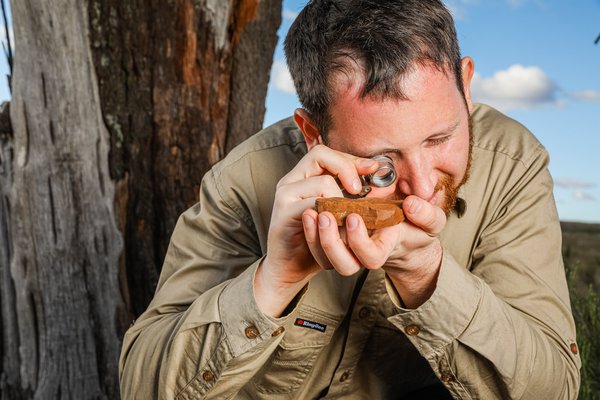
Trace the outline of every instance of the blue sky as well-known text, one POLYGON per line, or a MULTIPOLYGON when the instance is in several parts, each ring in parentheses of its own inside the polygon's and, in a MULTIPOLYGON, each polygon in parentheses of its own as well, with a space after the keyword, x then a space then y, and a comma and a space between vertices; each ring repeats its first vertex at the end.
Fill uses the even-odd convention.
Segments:
MULTIPOLYGON (((495 106, 526 125, 548 149, 551 157, 550 170, 555 180, 555 195, 561 219, 573 221, 600 222, 600 67, 600 44, 594 46, 594 41, 600 33, 600 0, 580 0, 576 2, 562 0, 446 0, 447 4, 454 14, 462 53, 474 58, 477 73, 472 87, 474 99, 495 106)), ((279 31, 280 42, 276 49, 267 99, 266 125, 288 116, 299 106, 285 63, 281 42, 291 23, 307 0, 283 0, 283 23, 279 31)), ((0 102, 10 98, 6 85, 6 59, 0 56, 0 102)), ((5 37, 3 28, 0 36, 5 37)))
MULTIPOLYGON (((593 44, 600 31, 600 0, 580 0, 576 2, 561 0, 447 0, 446 4, 454 14, 462 54, 471 56, 475 60, 476 73, 472 87, 474 100, 493 105, 527 126, 547 148, 551 158, 550 169, 555 181, 555 195, 561 220, 592 222, 600 222, 600 45, 593 44)), ((299 104, 286 68, 281 42, 292 21, 305 4, 306 0, 283 0, 283 23, 279 31, 280 42, 276 50, 267 100, 266 125, 290 115, 299 104)))

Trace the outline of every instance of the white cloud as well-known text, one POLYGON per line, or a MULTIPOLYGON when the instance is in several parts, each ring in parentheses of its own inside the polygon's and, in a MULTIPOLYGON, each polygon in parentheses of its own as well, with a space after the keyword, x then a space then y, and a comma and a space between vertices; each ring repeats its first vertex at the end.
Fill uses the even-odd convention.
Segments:
POLYGON ((286 93, 294 94, 295 96, 296 92, 295 87, 291 76, 285 62, 280 60, 276 60, 273 64, 272 70, 272 74, 271 78, 275 88, 286 93))
POLYGON ((526 67, 516 63, 505 70, 498 71, 491 77, 485 78, 477 73, 474 74, 471 86, 473 99, 479 102, 487 103, 504 111, 515 109, 530 109, 545 105, 560 105, 556 98, 557 86, 539 67, 533 66, 526 67))
POLYGON ((282 13, 284 19, 290 20, 291 21, 295 20, 299 13, 291 10, 289 9, 284 9, 282 13))
POLYGON ((574 192, 573 193, 574 198, 581 201, 593 201, 596 199, 588 193, 587 193, 583 191, 576 191, 574 192))
POLYGON ((571 93, 571 98, 578 101, 589 102, 600 102, 600 92, 598 92, 594 90, 586 90, 582 91, 571 93))
POLYGON ((565 189, 569 191, 574 199, 578 201, 596 201, 595 197, 585 190, 593 188, 597 187, 596 183, 576 179, 568 178, 560 178, 555 180, 555 187, 565 189))
POLYGON ((570 178, 560 178, 555 180, 555 186, 563 188, 572 189, 582 189, 591 188, 596 186, 596 184, 588 181, 584 181, 570 178))

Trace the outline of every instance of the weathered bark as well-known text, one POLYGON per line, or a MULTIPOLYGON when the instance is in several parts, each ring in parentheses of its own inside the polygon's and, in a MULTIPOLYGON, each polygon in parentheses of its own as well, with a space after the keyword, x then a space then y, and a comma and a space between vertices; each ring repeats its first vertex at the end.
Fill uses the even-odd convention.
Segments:
POLYGON ((281 11, 281 0, 19 0, 11 2, 16 43, 11 109, 12 133, 0 126, 0 306, 1 347, 0 399, 118 398, 117 362, 122 334, 132 318, 144 310, 152 295, 172 229, 180 212, 195 202, 202 175, 235 144, 262 126, 268 77, 281 11))
POLYGON ((120 338, 115 323, 121 303, 117 280, 117 265, 122 246, 121 236, 114 221, 113 203, 114 191, 108 168, 109 137, 101 117, 98 91, 87 33, 89 29, 85 3, 77 0, 20 0, 11 2, 17 53, 13 73, 13 98, 11 104, 11 117, 14 136, 14 151, 12 181, 9 197, 10 236, 12 240, 10 259, 10 282, 2 282, 14 291, 14 297, 3 307, 15 307, 7 313, 16 312, 16 323, 2 328, 11 341, 3 344, 19 349, 4 355, 2 396, 45 399, 64 398, 116 398, 118 385, 114 367, 120 348, 120 338))
POLYGON ((111 134, 111 177, 118 182, 115 202, 119 217, 119 227, 125 238, 125 253, 121 269, 128 274, 122 286, 127 292, 133 314, 140 315, 152 297, 172 230, 179 215, 196 201, 199 184, 204 173, 232 147, 262 127, 269 72, 281 17, 281 0, 93 0, 90 9, 92 25, 92 41, 99 80, 104 120, 111 134))
POLYGON ((20 398, 16 396, 10 396, 10 388, 15 387, 19 381, 18 347, 19 341, 17 327, 17 319, 15 302, 16 298, 14 285, 9 268, 12 250, 10 226, 10 191, 12 187, 13 174, 12 170, 13 156, 13 137, 12 126, 10 122, 10 103, 3 103, 0 109, 0 300, 1 312, 0 327, 2 333, 0 351, 0 360, 2 360, 0 380, 0 398, 20 398))

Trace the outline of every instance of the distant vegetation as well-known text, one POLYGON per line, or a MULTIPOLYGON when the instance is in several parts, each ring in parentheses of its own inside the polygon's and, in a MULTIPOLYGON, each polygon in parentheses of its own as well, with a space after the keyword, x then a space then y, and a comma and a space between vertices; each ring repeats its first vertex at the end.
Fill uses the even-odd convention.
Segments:
POLYGON ((600 290, 600 224, 592 224, 568 222, 562 222, 563 240, 562 249, 564 261, 566 266, 571 269, 577 268, 573 283, 575 292, 581 295, 585 295, 588 290, 588 286, 592 285, 596 290, 600 290))
POLYGON ((571 294, 571 300, 577 328, 577 340, 583 364, 582 371, 582 382, 579 396, 579 400, 600 400, 600 224, 589 224, 561 222, 563 233, 563 244, 562 248, 571 294))

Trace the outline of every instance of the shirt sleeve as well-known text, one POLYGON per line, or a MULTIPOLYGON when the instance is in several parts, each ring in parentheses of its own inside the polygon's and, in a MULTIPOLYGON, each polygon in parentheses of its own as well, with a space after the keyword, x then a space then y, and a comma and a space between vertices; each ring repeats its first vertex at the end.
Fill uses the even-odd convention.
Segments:
POLYGON ((269 318, 260 311, 254 299, 253 286, 255 272, 262 259, 256 233, 243 213, 223 201, 213 171, 204 178, 200 202, 181 216, 174 231, 154 298, 145 313, 130 327, 125 336, 119 365, 120 373, 121 395, 123 399, 182 399, 229 398, 251 379, 273 352, 285 334, 284 324, 294 316, 294 310, 286 317, 278 319, 269 318))
POLYGON ((483 227, 474 249, 470 265, 460 265, 445 249, 435 292, 430 299, 419 308, 412 310, 402 309, 388 282, 388 291, 399 309, 399 313, 388 319, 406 335, 454 397, 465 399, 509 398, 514 399, 576 399, 578 394, 580 361, 575 343, 575 328, 570 306, 561 252, 561 233, 552 192, 552 181, 547 169, 547 154, 541 148, 531 163, 520 166, 520 174, 513 174, 489 223, 483 227))

